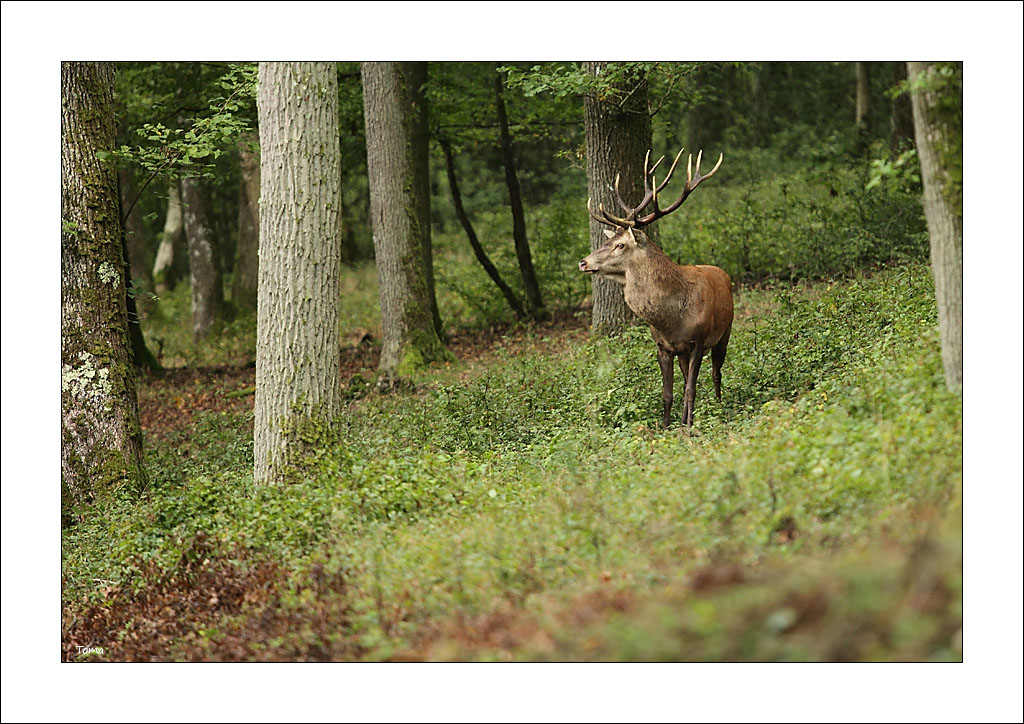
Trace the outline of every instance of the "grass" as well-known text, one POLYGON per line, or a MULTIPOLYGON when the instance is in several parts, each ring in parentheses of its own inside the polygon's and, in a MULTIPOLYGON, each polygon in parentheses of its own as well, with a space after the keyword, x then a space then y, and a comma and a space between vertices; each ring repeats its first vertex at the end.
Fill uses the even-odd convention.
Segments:
POLYGON ((720 406, 701 374, 694 433, 660 427, 660 383, 649 334, 641 328, 609 340, 572 335, 519 336, 486 356, 423 372, 413 393, 355 398, 337 424, 338 444, 311 461, 306 477, 283 486, 255 486, 252 481, 251 396, 215 403, 248 382, 236 377, 195 377, 143 389, 143 405, 170 407, 189 394, 190 420, 147 438, 152 483, 141 499, 122 499, 88 511, 62 536, 66 657, 73 658, 78 636, 110 641, 104 658, 179 660, 956 660, 961 658, 960 518, 962 503, 962 406, 943 384, 930 273, 923 264, 904 264, 838 281, 741 289, 720 406))

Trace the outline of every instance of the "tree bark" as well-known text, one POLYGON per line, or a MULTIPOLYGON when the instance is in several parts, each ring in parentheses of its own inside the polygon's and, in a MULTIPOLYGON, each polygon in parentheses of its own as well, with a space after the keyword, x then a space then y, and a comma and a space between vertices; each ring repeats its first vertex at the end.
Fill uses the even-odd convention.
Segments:
POLYGON ((324 446, 331 437, 330 430, 342 406, 339 383, 341 171, 336 63, 270 63, 259 64, 258 104, 261 162, 256 378, 254 443, 255 481, 266 484, 283 478, 314 449, 324 446))
POLYGON ((192 335, 194 341, 199 341, 207 335, 215 321, 222 318, 224 301, 222 268, 219 250, 209 217, 209 194, 205 182, 197 178, 186 178, 181 181, 184 223, 189 250, 191 283, 192 335))
MULTIPOLYGON (((586 139, 588 192, 595 210, 601 203, 609 210, 619 208, 612 189, 616 173, 621 174, 620 189, 627 203, 639 203, 643 196, 643 160, 651 145, 651 123, 647 99, 646 81, 635 78, 632 83, 625 83, 620 90, 633 93, 622 104, 589 96, 584 98, 584 122, 586 139)), ((636 318, 626 305, 621 287, 613 281, 594 275, 592 279, 593 291, 592 332, 599 334, 614 333, 635 322, 636 318)), ((591 251, 599 248, 606 239, 603 231, 608 228, 589 216, 591 251)), ((591 74, 600 74, 606 66, 606 62, 586 62, 583 67, 591 74)))
POLYGON ((240 140, 239 149, 241 172, 239 195, 238 230, 237 253, 235 263, 232 290, 232 300, 237 308, 255 311, 257 307, 259 219, 260 165, 257 134, 248 134, 240 140))
POLYGON ((371 201, 371 218, 381 301, 382 347, 379 369, 381 387, 391 386, 398 379, 431 362, 446 359, 448 355, 436 332, 431 306, 422 232, 414 196, 415 181, 412 146, 411 114, 405 77, 399 64, 390 62, 370 62, 362 64, 368 171, 371 201))
POLYGON ((187 263, 187 249, 181 204, 180 186, 178 179, 171 179, 168 185, 168 201, 164 227, 154 262, 153 275, 155 291, 158 295, 173 290, 186 271, 187 263))
POLYGON ((540 291, 533 264, 527 237, 521 190, 515 164, 514 153, 503 94, 503 78, 498 73, 495 77, 495 90, 497 114, 500 132, 501 149, 513 220, 513 235, 521 276, 523 281, 527 308, 531 317, 538 320, 546 316, 540 291))
POLYGON ((128 335, 124 255, 120 221, 117 173, 112 161, 99 161, 97 151, 111 152, 116 144, 113 97, 114 67, 112 63, 63 63, 61 69, 62 103, 61 160, 62 274, 61 278, 62 426, 62 516, 65 523, 72 519, 74 508, 101 495, 126 487, 140 489, 145 483, 135 377, 128 335))
POLYGON ((517 318, 521 320, 528 316, 526 310, 515 293, 503 279, 481 245, 463 204, 455 170, 455 165, 450 143, 444 138, 440 142, 446 163, 447 176, 453 200, 456 215, 466 232, 471 246, 478 260, 488 275, 499 289, 517 318))
POLYGON ((440 340, 445 338, 436 298, 432 253, 430 176, 429 163, 429 111, 425 88, 428 78, 428 67, 426 62, 404 62, 399 64, 406 81, 407 101, 410 111, 411 156, 413 172, 413 201, 423 249, 428 293, 435 330, 440 340))
POLYGON ((935 284, 943 364, 946 381, 950 389, 961 389, 963 382, 963 284, 962 261, 963 240, 962 225, 962 99, 960 87, 940 88, 935 63, 910 62, 907 67, 912 86, 912 102, 917 148, 921 164, 924 193, 923 202, 930 238, 932 268, 935 284))

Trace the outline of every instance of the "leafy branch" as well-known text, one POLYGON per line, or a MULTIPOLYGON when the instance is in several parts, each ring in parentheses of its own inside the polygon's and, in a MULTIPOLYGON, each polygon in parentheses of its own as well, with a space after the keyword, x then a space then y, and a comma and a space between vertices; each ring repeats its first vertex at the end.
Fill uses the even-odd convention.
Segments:
POLYGON ((203 159, 218 159, 226 148, 251 126, 244 114, 239 113, 244 103, 255 97, 256 81, 256 70, 253 65, 230 65, 230 70, 217 81, 225 91, 230 91, 226 97, 212 100, 209 106, 212 115, 194 121, 189 129, 170 129, 162 123, 146 123, 136 132, 149 143, 131 148, 124 144, 118 151, 97 153, 101 160, 114 157, 133 163, 150 172, 124 213, 122 223, 126 220, 148 185, 160 174, 177 172, 179 176, 198 176, 213 178, 212 164, 202 163, 203 159))

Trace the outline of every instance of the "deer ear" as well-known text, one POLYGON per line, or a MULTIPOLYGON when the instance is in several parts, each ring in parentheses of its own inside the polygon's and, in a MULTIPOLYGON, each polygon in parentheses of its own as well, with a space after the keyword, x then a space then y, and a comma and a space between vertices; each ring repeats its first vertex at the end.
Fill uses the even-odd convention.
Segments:
POLYGON ((616 234, 616 232, 609 229, 603 229, 603 233, 605 234, 606 238, 613 238, 616 234))
POLYGON ((626 230, 631 241, 635 242, 633 243, 638 243, 638 241, 635 235, 634 234, 632 227, 627 227, 627 229, 626 230))

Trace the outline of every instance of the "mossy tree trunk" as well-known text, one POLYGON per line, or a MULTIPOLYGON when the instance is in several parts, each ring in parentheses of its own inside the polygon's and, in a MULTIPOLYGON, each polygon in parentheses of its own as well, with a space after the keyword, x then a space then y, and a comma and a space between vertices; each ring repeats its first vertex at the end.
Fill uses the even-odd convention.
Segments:
POLYGON ((380 293, 382 328, 382 351, 379 365, 380 385, 386 387, 415 370, 431 362, 446 359, 448 354, 437 333, 432 313, 428 274, 424 254, 423 229, 417 209, 412 130, 413 123, 406 78, 400 63, 388 62, 369 62, 362 65, 367 154, 371 205, 370 209, 380 293))
POLYGON ((224 307, 223 279, 220 250, 210 221, 209 206, 210 196, 206 181, 193 177, 183 179, 181 183, 184 224, 189 251, 191 286, 192 332, 193 340, 199 341, 207 335, 215 321, 222 318, 224 307))
POLYGON ((912 62, 907 65, 911 83, 916 142, 921 165, 924 192, 923 203, 930 236, 931 260, 936 292, 943 363, 946 381, 951 390, 961 388, 963 383, 963 260, 962 159, 962 89, 959 73, 963 71, 946 63, 954 72, 943 74, 936 63, 912 62))
POLYGON ((538 320, 545 318, 546 314, 528 243, 520 183, 516 169, 515 156, 503 94, 504 81, 500 73, 495 76, 494 82, 497 116, 499 126, 501 150, 513 221, 513 237, 522 280, 524 287, 527 308, 531 317, 538 320))
POLYGON ((168 200, 165 221, 154 263, 153 274, 155 290, 158 295, 172 290, 187 271, 187 249, 181 204, 180 183, 177 179, 171 179, 168 184, 168 200))
MULTIPOLYGON (((623 95, 628 94, 623 103, 586 96, 584 100, 584 122, 586 141, 588 193, 595 211, 600 203, 614 213, 622 215, 612 190, 616 174, 621 174, 620 189, 626 203, 638 203, 643 197, 643 164, 645 155, 651 146, 651 124, 646 85, 644 79, 633 79, 620 87, 623 95)), ((599 334, 615 333, 634 323, 637 319, 625 304, 622 288, 612 280, 592 275, 593 303, 592 332, 599 334)), ((591 247, 594 251, 606 241, 604 230, 609 228, 588 216, 591 247)), ((607 64, 603 62, 586 62, 583 67, 591 74, 599 74, 607 64)))
POLYGON ((257 134, 247 134, 239 142, 240 176, 238 223, 238 237, 232 289, 232 300, 236 308, 256 311, 257 304, 259 221, 260 165, 257 134))
POLYGON ((63 63, 61 70, 62 98, 61 167, 62 265, 61 288, 62 414, 62 517, 68 522, 76 506, 120 488, 138 489, 145 483, 135 377, 128 334, 125 267, 119 209, 117 173, 112 160, 99 160, 96 153, 112 151, 116 142, 113 99, 114 65, 109 63, 63 63))
POLYGON ((283 478, 314 449, 327 443, 331 423, 341 410, 339 379, 341 172, 337 64, 325 63, 259 63, 258 105, 261 157, 258 324, 257 337, 254 445, 256 482, 267 483, 283 478))

